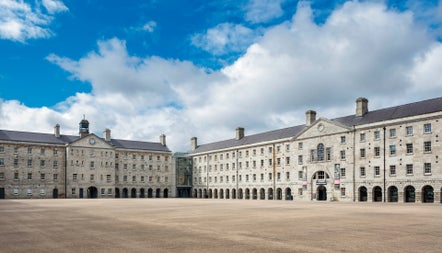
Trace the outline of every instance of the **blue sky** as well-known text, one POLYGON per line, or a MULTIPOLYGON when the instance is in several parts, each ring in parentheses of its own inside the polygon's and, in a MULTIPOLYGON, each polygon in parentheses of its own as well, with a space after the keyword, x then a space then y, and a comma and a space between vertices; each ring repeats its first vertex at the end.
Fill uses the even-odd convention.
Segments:
POLYGON ((369 98, 370 110, 440 96, 442 88, 442 52, 441 37, 442 5, 440 1, 357 1, 233 0, 217 1, 143 0, 115 1, 36 0, 28 1, 0 0, 0 128, 33 131, 49 132, 56 123, 61 124, 64 134, 76 134, 78 123, 84 113, 91 123, 92 130, 98 134, 105 128, 111 128, 113 137, 157 141, 159 134, 166 133, 171 148, 175 151, 187 150, 191 136, 198 136, 201 143, 234 137, 234 129, 239 126, 246 127, 246 134, 303 124, 305 109, 315 109, 321 117, 331 118, 354 113, 355 98, 362 96, 369 98))

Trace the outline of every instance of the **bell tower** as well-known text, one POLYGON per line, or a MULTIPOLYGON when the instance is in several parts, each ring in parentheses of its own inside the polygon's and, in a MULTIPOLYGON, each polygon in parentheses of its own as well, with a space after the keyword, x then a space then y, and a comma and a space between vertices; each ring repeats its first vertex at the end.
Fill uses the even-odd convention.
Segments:
POLYGON ((82 138, 88 135, 89 133, 89 124, 88 120, 85 119, 85 115, 83 119, 83 120, 80 121, 79 126, 79 133, 81 138, 82 138))

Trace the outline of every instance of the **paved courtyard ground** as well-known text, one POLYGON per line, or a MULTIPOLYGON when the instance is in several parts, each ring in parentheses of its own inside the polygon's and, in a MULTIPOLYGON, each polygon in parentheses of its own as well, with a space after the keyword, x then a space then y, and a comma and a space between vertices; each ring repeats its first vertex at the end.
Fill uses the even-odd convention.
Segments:
POLYGON ((272 252, 442 252, 442 204, 425 204, 321 203, 317 202, 305 203, 286 201, 226 200, 188 199, 92 199, 72 200, 60 199, 56 200, 0 200, 0 252, 182 252, 272 252))

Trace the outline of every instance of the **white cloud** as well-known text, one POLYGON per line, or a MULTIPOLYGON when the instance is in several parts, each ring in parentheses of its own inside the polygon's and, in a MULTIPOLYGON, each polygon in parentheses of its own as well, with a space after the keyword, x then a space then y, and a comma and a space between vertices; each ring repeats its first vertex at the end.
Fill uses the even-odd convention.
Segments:
POLYGON ((246 20, 252 23, 264 23, 269 21, 275 18, 282 16, 283 12, 281 7, 281 3, 285 0, 250 0, 246 7, 246 20))
MULTIPOLYGON (((84 113, 89 120, 93 131, 99 134, 105 128, 111 128, 113 137, 156 141, 161 133, 167 134, 169 146, 174 151, 188 150, 190 137, 197 136, 201 144, 234 137, 236 126, 246 127, 246 134, 296 125, 304 123, 304 112, 308 109, 315 109, 320 117, 332 118, 354 113, 354 102, 357 97, 364 96, 370 100, 370 109, 414 101, 440 95, 442 56, 442 45, 416 24, 411 12, 401 13, 389 10, 382 3, 348 2, 333 12, 323 25, 317 25, 312 20, 312 12, 308 5, 300 4, 292 20, 268 29, 263 36, 247 49, 246 53, 234 63, 219 71, 215 71, 199 68, 190 62, 156 57, 134 57, 128 52, 124 41, 117 39, 98 42, 98 49, 77 60, 53 55, 48 56, 48 60, 71 73, 73 78, 92 84, 93 90, 91 94, 80 93, 59 104, 56 108, 28 108, 14 101, 1 102, 0 113, 2 117, 0 127, 18 129, 40 122, 39 127, 47 129, 61 120, 62 128, 76 134, 76 126, 84 113), (16 123, 16 115, 20 115, 20 124, 16 123)), ((28 130, 41 130, 29 126, 28 130)))
POLYGON ((65 6, 63 2, 56 0, 42 0, 42 3, 48 12, 48 13, 53 14, 55 13, 68 11, 68 8, 65 6))
POLYGON ((158 24, 154 21, 150 21, 144 25, 142 29, 145 31, 152 33, 155 29, 157 25, 158 24))
POLYGON ((254 41, 256 37, 256 33, 252 30, 242 25, 238 24, 226 23, 222 23, 212 28, 208 29, 206 33, 202 34, 198 34, 192 37, 192 44, 203 49, 204 50, 210 52, 215 55, 220 55, 232 52, 240 52, 244 50, 254 41))
POLYGON ((15 41, 24 42, 29 39, 47 38, 53 36, 53 32, 48 27, 54 18, 52 14, 62 11, 66 11, 67 7, 60 1, 48 0, 43 0, 43 4, 50 15, 45 14, 37 6, 35 10, 27 3, 22 1, 8 0, 0 0, 0 38, 15 41))

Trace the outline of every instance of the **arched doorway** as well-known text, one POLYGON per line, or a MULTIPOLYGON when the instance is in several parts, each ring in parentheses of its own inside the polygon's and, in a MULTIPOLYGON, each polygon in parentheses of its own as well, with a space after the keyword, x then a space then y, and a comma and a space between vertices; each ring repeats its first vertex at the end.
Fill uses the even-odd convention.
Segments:
POLYGON ((220 199, 224 199, 224 191, 225 190, 221 189, 219 191, 219 197, 220 199))
POLYGON ((198 192, 198 196, 194 196, 196 197, 203 198, 203 193, 201 189, 199 189, 198 192))
POLYGON ((238 199, 243 199, 243 191, 241 187, 238 191, 238 199))
POLYGON ((204 189, 204 197, 202 198, 208 198, 207 189, 204 189))
POLYGON ((368 197, 367 188, 365 186, 361 186, 358 191, 359 195, 359 202, 366 202, 368 197))
POLYGON ((262 188, 260 190, 260 198, 261 200, 265 200, 265 190, 266 189, 262 188))
POLYGON ((257 200, 258 196, 257 195, 257 190, 258 189, 254 188, 252 190, 252 198, 253 200, 257 200))
POLYGON ((150 188, 149 187, 147 197, 150 198, 154 197, 153 196, 153 190, 154 189, 150 188))
POLYGON ((115 198, 120 198, 120 189, 119 188, 115 188, 115 198))
POLYGON ((163 198, 168 198, 168 189, 167 188, 163 190, 163 198))
POLYGON ((87 198, 97 198, 98 196, 98 191, 96 187, 92 186, 88 188, 87 191, 87 198))
POLYGON ((138 197, 143 198, 145 197, 145 190, 146 189, 142 188, 140 190, 140 196, 138 197))
POLYGON ((123 188, 123 198, 128 198, 128 189, 127 188, 123 188))
POLYGON ((58 189, 56 188, 53 189, 53 194, 52 194, 54 199, 58 198, 58 189))
POLYGON ((272 188, 268 188, 268 200, 273 200, 273 189, 272 188))
POLYGON ((232 189, 232 199, 236 199, 237 198, 236 193, 236 189, 232 189))
POLYGON ((395 186, 390 186, 388 189, 388 201, 391 202, 398 202, 398 188, 395 186))
POLYGON ((285 199, 288 200, 293 200, 291 192, 291 187, 290 189, 289 187, 285 189, 285 197, 286 195, 285 199))
POLYGON ((250 192, 249 188, 246 188, 245 191, 245 199, 250 199, 250 192))
POLYGON ((277 200, 282 200, 282 189, 281 188, 277 188, 277 200))
POLYGON ((198 198, 198 191, 199 190, 195 189, 193 191, 193 198, 198 198))
POLYGON ((131 198, 136 198, 137 192, 135 188, 132 188, 131 191, 131 198))
POLYGON ((161 191, 158 187, 156 190, 155 198, 160 198, 160 193, 161 191))
POLYGON ((214 198, 217 199, 218 197, 218 190, 216 189, 214 189, 214 198))
POLYGON ((230 197, 230 193, 229 189, 226 189, 225 192, 226 197, 225 195, 226 199, 229 199, 230 197))
POLYGON ((382 191, 381 187, 377 186, 376 185, 373 189, 373 197, 372 201, 375 202, 382 202, 382 191))
POLYGON ((413 186, 409 185, 410 186, 405 187, 404 192, 404 202, 415 202, 415 188, 413 186))
POLYGON ((434 190, 432 186, 428 185, 427 185, 422 188, 422 202, 425 203, 434 203, 434 190))
POLYGON ((327 199, 327 190, 325 186, 321 185, 319 187, 318 185, 317 192, 317 200, 320 201, 326 201, 327 199))

